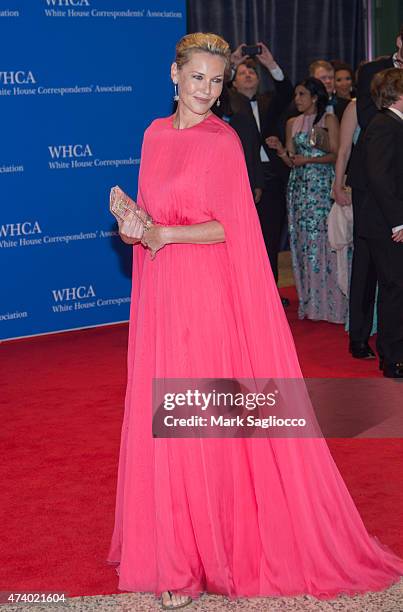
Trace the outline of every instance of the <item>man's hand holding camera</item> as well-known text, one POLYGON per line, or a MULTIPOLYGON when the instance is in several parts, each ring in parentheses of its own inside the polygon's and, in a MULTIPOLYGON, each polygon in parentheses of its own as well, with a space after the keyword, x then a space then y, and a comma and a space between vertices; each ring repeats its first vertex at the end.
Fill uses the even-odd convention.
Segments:
POLYGON ((271 52, 267 46, 262 42, 257 43, 261 48, 261 53, 255 56, 258 60, 267 70, 271 71, 278 67, 278 65, 275 60, 271 52))
POLYGON ((238 46, 236 50, 231 55, 231 66, 235 69, 244 61, 247 59, 255 58, 266 68, 270 71, 276 68, 278 65, 274 59, 272 54, 268 47, 263 42, 259 42, 253 46, 248 46, 244 43, 238 46))

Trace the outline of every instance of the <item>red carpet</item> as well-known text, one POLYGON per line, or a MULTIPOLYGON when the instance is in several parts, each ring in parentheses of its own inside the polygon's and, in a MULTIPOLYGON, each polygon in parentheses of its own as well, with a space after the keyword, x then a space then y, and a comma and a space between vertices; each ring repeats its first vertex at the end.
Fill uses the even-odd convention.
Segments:
MULTIPOLYGON (((113 569, 105 563, 112 528, 118 452, 126 370, 125 361, 127 325, 120 325, 5 343, 1 345, 1 391, 2 425, 0 437, 2 452, 1 472, 2 494, 0 505, 1 538, 0 543, 1 565, 0 590, 31 590, 64 591, 71 595, 117 593, 117 578, 113 569)), ((329 445, 369 531, 403 556, 403 543, 399 528, 403 522, 403 491, 400 483, 403 470, 403 440, 330 440, 329 445)), ((347 338, 340 326, 296 320, 295 289, 289 288, 281 291, 293 300, 288 313, 305 376, 379 376, 375 362, 360 362, 347 355, 347 338)))

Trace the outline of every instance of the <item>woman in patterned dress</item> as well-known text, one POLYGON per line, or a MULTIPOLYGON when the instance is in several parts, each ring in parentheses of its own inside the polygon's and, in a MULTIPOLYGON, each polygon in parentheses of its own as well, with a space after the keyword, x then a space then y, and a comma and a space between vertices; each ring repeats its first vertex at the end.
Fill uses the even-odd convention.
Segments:
POLYGON ((323 320, 336 323, 345 323, 348 310, 348 300, 339 287, 337 281, 336 253, 331 250, 327 235, 327 218, 332 205, 331 190, 334 177, 334 163, 337 155, 339 131, 337 118, 332 114, 325 112, 328 98, 325 88, 319 80, 309 77, 295 88, 295 103, 301 115, 289 119, 286 128, 286 149, 276 137, 267 138, 268 145, 276 149, 279 156, 291 169, 287 195, 289 230, 293 269, 299 301, 298 317, 302 319, 323 320), (321 145, 318 138, 327 133, 327 137, 321 145))

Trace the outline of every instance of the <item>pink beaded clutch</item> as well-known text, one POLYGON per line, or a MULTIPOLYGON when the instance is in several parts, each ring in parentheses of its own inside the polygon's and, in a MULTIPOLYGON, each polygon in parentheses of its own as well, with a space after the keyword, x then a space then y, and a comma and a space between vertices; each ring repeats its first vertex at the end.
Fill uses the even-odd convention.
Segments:
POLYGON ((125 221, 130 219, 133 214, 135 214, 147 229, 152 223, 152 218, 140 207, 118 186, 114 186, 110 192, 110 211, 118 221, 125 221))

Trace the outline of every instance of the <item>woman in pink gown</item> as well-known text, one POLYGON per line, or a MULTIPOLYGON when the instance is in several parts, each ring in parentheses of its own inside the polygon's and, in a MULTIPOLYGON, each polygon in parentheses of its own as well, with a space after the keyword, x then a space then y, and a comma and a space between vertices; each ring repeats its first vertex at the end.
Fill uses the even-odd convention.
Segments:
POLYGON ((395 582, 403 572, 403 562, 368 534, 323 439, 258 439, 236 438, 214 439, 157 439, 152 436, 152 382, 154 378, 221 377, 266 378, 302 378, 295 347, 270 268, 250 188, 241 145, 234 131, 209 110, 220 94, 230 51, 224 40, 212 34, 192 34, 179 41, 171 78, 179 85, 179 108, 174 116, 155 120, 144 134, 137 203, 151 215, 156 225, 142 235, 136 222, 119 227, 124 240, 134 243, 133 283, 128 356, 128 380, 119 467, 115 527, 108 561, 119 564, 119 589, 162 593, 165 606, 176 607, 205 591, 235 597, 310 594, 320 598, 380 590, 395 582))

